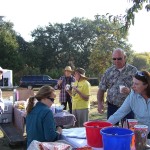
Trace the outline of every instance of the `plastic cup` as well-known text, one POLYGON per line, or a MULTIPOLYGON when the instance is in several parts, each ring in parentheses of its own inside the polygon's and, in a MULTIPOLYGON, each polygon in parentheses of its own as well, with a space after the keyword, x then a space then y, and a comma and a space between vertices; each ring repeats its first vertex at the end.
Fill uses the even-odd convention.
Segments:
POLYGON ((134 130, 134 126, 138 124, 138 121, 135 119, 127 119, 129 129, 134 130))
POLYGON ((147 141, 148 127, 149 126, 143 125, 135 125, 134 127, 135 141, 135 149, 138 150, 144 150, 146 147, 147 141))
POLYGON ((125 86, 124 85, 120 85, 119 87, 120 91, 120 93, 123 93, 122 90, 125 86))
POLYGON ((67 83, 65 88, 67 91, 70 90, 70 85, 68 84, 67 83))
MULTIPOLYGON (((134 132, 134 126, 138 124, 138 121, 135 119, 127 119, 128 128, 134 132)), ((135 135, 132 136, 131 147, 135 147, 135 135)))

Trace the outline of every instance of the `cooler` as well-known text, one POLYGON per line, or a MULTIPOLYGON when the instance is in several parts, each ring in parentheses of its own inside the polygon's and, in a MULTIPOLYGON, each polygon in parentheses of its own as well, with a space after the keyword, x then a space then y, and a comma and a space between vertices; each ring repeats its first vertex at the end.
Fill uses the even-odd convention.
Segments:
POLYGON ((8 123, 12 122, 13 108, 13 102, 6 100, 2 100, 4 101, 0 101, 0 111, 1 109, 0 114, 0 123, 8 123))

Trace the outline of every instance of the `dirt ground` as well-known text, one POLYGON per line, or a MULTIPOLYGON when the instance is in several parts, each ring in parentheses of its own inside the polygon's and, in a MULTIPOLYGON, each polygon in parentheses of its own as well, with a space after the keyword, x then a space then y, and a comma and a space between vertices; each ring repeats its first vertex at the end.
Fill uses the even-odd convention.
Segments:
POLYGON ((2 91, 2 96, 4 99, 8 98, 9 100, 10 96, 13 96, 13 91, 2 91))

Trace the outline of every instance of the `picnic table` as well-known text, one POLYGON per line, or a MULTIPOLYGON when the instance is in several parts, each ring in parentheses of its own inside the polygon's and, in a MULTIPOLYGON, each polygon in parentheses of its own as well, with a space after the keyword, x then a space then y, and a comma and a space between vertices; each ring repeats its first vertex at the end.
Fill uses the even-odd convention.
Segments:
MULTIPOLYGON (((54 119, 57 127, 58 126, 68 126, 70 127, 75 125, 75 123, 76 119, 74 115, 69 113, 70 112, 64 111, 57 113, 54 114, 54 119)), ((14 124, 19 131, 23 134, 24 132, 25 123, 25 119, 26 113, 25 115, 25 110, 17 109, 19 108, 14 107, 14 124)))

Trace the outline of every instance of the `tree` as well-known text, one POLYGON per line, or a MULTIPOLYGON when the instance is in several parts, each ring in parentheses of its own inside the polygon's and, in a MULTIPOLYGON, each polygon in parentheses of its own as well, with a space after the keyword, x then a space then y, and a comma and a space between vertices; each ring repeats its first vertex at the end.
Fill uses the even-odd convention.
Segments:
POLYGON ((122 27, 122 22, 116 22, 110 21, 106 14, 106 16, 101 15, 103 16, 98 15, 95 20, 94 22, 97 28, 98 39, 92 51, 89 60, 90 58, 90 68, 93 74, 99 74, 97 73, 103 74, 106 69, 107 68, 112 64, 111 55, 113 50, 118 47, 123 49, 126 51, 128 60, 130 63, 132 60, 132 54, 131 47, 128 43, 127 45, 127 34, 128 33, 124 34, 119 30, 118 29, 121 25, 122 27))
POLYGON ((94 32, 93 23, 92 21, 87 19, 81 18, 73 18, 70 23, 64 24, 53 24, 55 25, 50 24, 44 28, 39 28, 35 30, 32 34, 32 37, 35 39, 33 43, 35 47, 40 49, 41 53, 41 64, 40 68, 44 71, 48 69, 49 70, 53 69, 54 68, 63 68, 67 65, 70 65, 78 67, 78 66, 82 66, 83 68, 87 68, 89 64, 89 60, 88 59, 90 55, 91 49, 93 46, 96 39, 95 37, 97 36, 94 32))
POLYGON ((123 28, 126 30, 128 30, 130 26, 130 25, 134 25, 135 16, 135 12, 136 13, 141 10, 142 10, 145 5, 145 9, 148 11, 150 11, 150 1, 148 0, 130 0, 133 2, 133 6, 127 10, 127 14, 124 16, 125 20, 125 23, 123 28))
POLYGON ((111 63, 111 53, 114 48, 118 47, 122 48, 126 50, 130 62, 132 53, 130 49, 131 45, 127 44, 127 38, 128 32, 124 33, 117 29, 122 27, 123 22, 119 21, 110 20, 108 15, 104 16, 96 15, 95 20, 91 20, 83 18, 73 18, 70 22, 65 24, 59 23, 54 24, 49 23, 48 26, 43 27, 39 27, 32 32, 32 36, 34 40, 28 53, 31 57, 35 53, 37 55, 29 58, 28 59, 27 65, 30 66, 32 65, 38 67, 42 73, 47 72, 52 72, 57 69, 59 71, 67 65, 71 65, 73 67, 83 67, 92 74, 90 75, 97 74, 101 71, 101 74, 111 63), (91 72, 88 70, 90 66, 91 72))
POLYGON ((137 67, 138 70, 145 70, 149 71, 150 69, 150 53, 135 53, 133 59, 133 65, 137 67))
POLYGON ((22 68, 22 62, 20 58, 20 56, 17 50, 18 46, 18 44, 16 40, 16 34, 14 30, 11 28, 13 28, 13 24, 9 22, 3 22, 0 26, 0 65, 4 68, 8 68, 14 70, 12 71, 17 71, 22 68))

